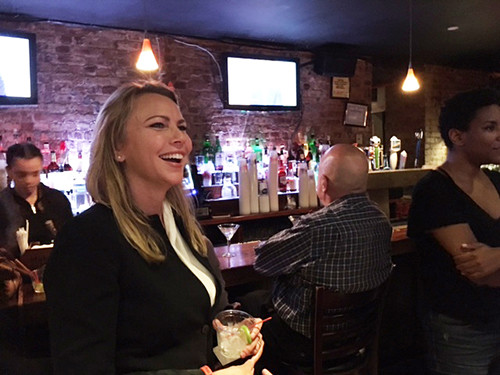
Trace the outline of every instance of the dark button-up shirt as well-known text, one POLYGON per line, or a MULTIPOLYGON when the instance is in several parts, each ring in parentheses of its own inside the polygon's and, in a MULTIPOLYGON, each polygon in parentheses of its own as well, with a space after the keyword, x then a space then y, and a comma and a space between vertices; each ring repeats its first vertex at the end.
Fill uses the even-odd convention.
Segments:
POLYGON ((0 192, 0 247, 4 247, 13 257, 19 257, 19 251, 16 236, 16 231, 21 227, 26 227, 26 220, 29 220, 30 225, 29 232, 29 242, 50 243, 55 237, 54 233, 61 229, 64 224, 73 216, 70 203, 64 194, 57 190, 48 187, 40 183, 38 190, 38 198, 34 205, 35 210, 33 210, 30 204, 23 198, 17 194, 14 188, 7 188, 0 192))

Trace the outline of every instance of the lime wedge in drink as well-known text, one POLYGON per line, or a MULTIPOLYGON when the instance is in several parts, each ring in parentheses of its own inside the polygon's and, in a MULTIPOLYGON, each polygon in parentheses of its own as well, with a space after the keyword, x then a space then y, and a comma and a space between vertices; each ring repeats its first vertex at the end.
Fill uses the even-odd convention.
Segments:
POLYGON ((251 344, 252 342, 251 334, 249 329, 246 325, 242 325, 239 329, 239 331, 238 331, 240 336, 247 344, 251 344))

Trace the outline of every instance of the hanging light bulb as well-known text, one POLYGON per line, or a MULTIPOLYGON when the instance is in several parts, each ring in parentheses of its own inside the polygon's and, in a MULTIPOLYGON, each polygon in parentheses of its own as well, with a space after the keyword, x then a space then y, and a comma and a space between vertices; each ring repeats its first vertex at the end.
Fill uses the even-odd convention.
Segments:
POLYGON ((418 90, 421 87, 414 73, 412 66, 412 0, 410 0, 410 19, 409 42, 409 63, 407 75, 404 82, 402 86, 402 90, 406 92, 410 92, 418 90))
POLYGON ((150 40, 148 38, 144 38, 141 52, 137 61, 136 66, 137 69, 143 71, 151 71, 158 70, 159 66, 153 53, 150 40))
POLYGON ((415 91, 419 89, 420 87, 418 80, 415 75, 412 66, 411 62, 410 62, 406 78, 402 86, 402 90, 408 92, 415 91))

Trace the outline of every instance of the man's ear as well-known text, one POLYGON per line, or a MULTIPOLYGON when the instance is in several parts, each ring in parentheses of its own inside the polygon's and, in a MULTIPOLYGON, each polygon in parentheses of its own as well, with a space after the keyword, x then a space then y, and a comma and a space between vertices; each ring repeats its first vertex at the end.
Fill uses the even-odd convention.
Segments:
POLYGON ((457 129, 450 129, 448 133, 449 138, 453 145, 459 147, 463 146, 465 142, 466 134, 465 132, 457 129))
POLYGON ((322 197, 328 190, 328 182, 329 182, 325 175, 321 175, 318 182, 319 182, 319 187, 322 197))

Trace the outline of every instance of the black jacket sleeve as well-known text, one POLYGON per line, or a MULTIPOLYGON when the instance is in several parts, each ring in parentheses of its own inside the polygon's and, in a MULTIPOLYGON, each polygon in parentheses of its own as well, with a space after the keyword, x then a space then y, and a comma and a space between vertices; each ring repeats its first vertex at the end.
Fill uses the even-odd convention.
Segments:
POLYGON ((99 233, 94 233, 83 225, 79 225, 79 220, 74 220, 60 232, 45 270, 44 282, 49 310, 49 324, 51 339, 51 348, 54 366, 54 375, 65 374, 115 374, 115 356, 116 328, 120 295, 118 281, 118 263, 110 248, 106 246, 106 242, 98 240, 99 233))

